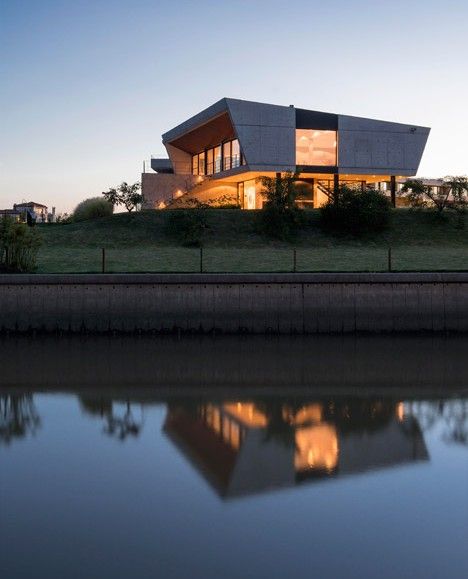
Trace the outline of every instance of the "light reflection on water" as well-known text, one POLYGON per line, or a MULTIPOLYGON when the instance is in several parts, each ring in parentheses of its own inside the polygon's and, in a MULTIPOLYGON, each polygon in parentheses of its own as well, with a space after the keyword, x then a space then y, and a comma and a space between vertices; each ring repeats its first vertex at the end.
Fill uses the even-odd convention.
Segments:
MULTIPOLYGON (((263 373, 260 392, 255 382, 231 390, 225 385, 232 367, 219 356, 210 373, 226 386, 221 388, 165 388, 159 383, 157 355, 152 365, 156 387, 124 386, 117 380, 103 386, 105 371, 100 367, 98 384, 75 387, 72 377, 48 367, 31 377, 30 368, 18 373, 19 388, 12 385, 10 362, 1 361, 8 379, 0 390, 0 551, 3 577, 143 577, 366 577, 461 578, 468 574, 468 396, 460 384, 464 377, 462 365, 454 371, 454 388, 446 371, 444 384, 430 381, 439 370, 432 361, 431 371, 418 370, 419 381, 413 386, 387 388, 394 371, 388 365, 384 386, 373 386, 366 381, 373 360, 361 362, 369 365, 364 373, 363 394, 334 378, 334 384, 269 389, 263 373)), ((26 358, 32 348, 46 356, 58 343, 19 342, 26 358)), ((405 342, 405 350, 423 347, 440 351, 441 343, 405 342)), ((184 363, 172 341, 174 365, 184 363)), ((108 348, 108 342, 91 341, 91 349, 108 348)), ((352 350, 345 347, 348 364, 353 367, 352 350)), ((70 371, 80 371, 69 358, 70 371)), ((73 350, 73 340, 61 356, 73 350)), ((442 357, 440 363, 454 366, 442 357)))

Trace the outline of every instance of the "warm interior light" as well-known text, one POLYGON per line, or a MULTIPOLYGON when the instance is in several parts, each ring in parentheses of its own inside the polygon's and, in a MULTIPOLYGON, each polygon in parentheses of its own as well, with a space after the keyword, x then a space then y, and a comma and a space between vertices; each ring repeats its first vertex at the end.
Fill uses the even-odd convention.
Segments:
POLYGON ((309 165, 332 166, 336 165, 337 136, 337 132, 332 130, 296 129, 296 165, 309 165))
POLYGON ((403 421, 405 417, 405 411, 404 404, 403 402, 399 402, 397 406, 397 416, 399 421, 403 421))
POLYGON ((301 428, 296 431, 295 442, 296 442, 295 465, 296 470, 313 469, 322 469, 331 470, 337 466, 339 450, 337 434, 335 428, 329 424, 321 424, 305 428, 301 428))
POLYGON ((323 409, 321 404, 310 404, 301 408, 294 415, 288 414, 287 418, 290 423, 296 425, 301 425, 312 422, 320 422, 322 418, 323 409))
POLYGON ((223 407, 225 411, 247 426, 254 427, 265 427, 267 424, 267 418, 261 411, 257 409, 254 403, 248 402, 242 403, 239 402, 235 403, 225 403, 223 407))

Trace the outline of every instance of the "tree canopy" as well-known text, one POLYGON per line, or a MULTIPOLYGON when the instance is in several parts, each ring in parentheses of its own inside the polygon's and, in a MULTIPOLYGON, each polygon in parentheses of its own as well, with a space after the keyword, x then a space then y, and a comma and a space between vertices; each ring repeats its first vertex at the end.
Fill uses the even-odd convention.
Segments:
POLYGON ((102 193, 106 200, 115 206, 118 205, 122 205, 130 212, 137 207, 137 205, 141 204, 143 200, 143 196, 140 192, 141 188, 141 184, 137 182, 133 184, 129 184, 126 182, 122 182, 121 185, 115 188, 110 188, 109 190, 102 193))

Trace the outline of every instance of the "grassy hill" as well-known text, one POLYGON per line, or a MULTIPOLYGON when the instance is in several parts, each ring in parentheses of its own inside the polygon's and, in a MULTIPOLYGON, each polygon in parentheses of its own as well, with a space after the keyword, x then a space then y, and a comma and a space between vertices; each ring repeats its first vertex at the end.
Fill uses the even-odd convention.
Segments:
MULTIPOLYGON (((207 211, 208 225, 203 245, 203 265, 205 271, 290 271, 293 265, 293 249, 296 248, 296 266, 298 271, 377 271, 387 269, 387 247, 392 246, 394 270, 468 270, 468 229, 456 228, 456 216, 448 215, 445 221, 437 220, 432 212, 420 212, 401 209, 392 211, 391 227, 383 233, 369 239, 337 238, 322 232, 318 225, 318 211, 307 211, 305 225, 294 244, 267 239, 257 230, 258 212, 221 209, 211 209, 207 211)), ((106 248, 106 271, 198 271, 200 267, 200 249, 182 247, 176 238, 168 234, 166 225, 171 211, 144 211, 137 213, 114 214, 114 216, 80 223, 39 225, 44 242, 39 254, 38 272, 70 272, 101 271, 101 248, 106 248)))

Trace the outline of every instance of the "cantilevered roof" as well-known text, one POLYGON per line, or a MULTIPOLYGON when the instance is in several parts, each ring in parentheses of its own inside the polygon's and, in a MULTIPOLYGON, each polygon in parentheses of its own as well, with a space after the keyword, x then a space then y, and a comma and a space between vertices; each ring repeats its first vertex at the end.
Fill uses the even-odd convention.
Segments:
POLYGON ((416 174, 430 130, 426 127, 340 114, 297 108, 292 105, 287 106, 262 103, 225 97, 167 132, 162 137, 171 157, 170 147, 174 147, 186 154, 195 154, 232 138, 238 138, 247 166, 245 170, 256 171, 296 171, 296 152, 295 141, 296 129, 332 130, 338 132, 337 147, 337 166, 331 168, 335 172, 346 174, 384 174, 404 176, 416 174))

